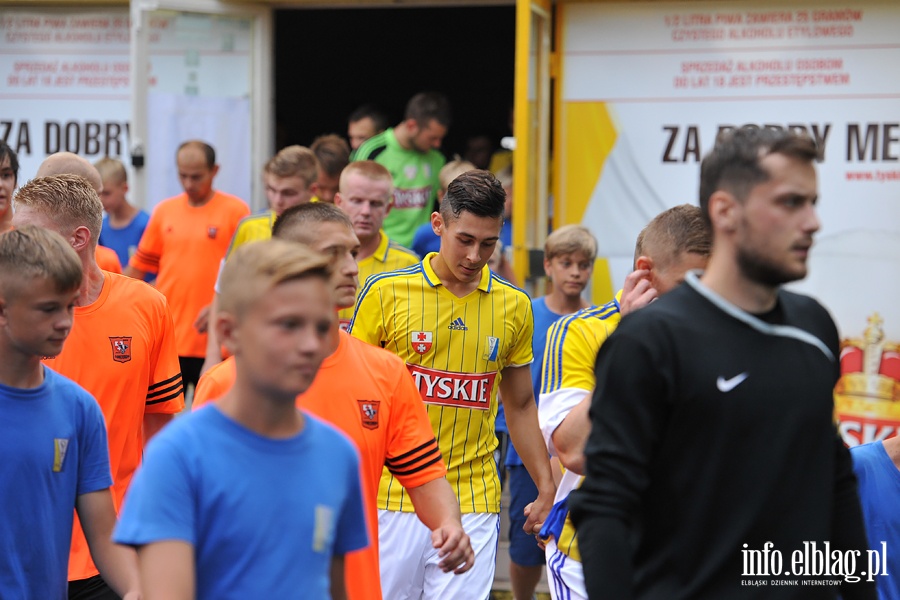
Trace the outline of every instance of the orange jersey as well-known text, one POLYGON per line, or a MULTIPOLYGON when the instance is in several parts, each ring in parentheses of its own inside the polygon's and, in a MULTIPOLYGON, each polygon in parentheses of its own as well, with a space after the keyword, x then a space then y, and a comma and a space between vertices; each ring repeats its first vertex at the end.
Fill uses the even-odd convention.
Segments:
POLYGON ((193 324, 200 310, 212 302, 215 283, 220 263, 224 257, 240 220, 249 214, 249 207, 237 197, 217 191, 212 199, 201 207, 191 207, 185 194, 164 200, 154 210, 136 251, 129 264, 142 271, 157 273, 156 287, 168 298, 175 324, 176 342, 179 357, 205 357, 206 335, 197 332, 193 324))
MULTIPOLYGON (((60 356, 43 361, 47 366, 77 382, 96 398, 103 412, 107 426, 110 460, 113 479, 113 496, 116 507, 120 505, 133 474, 141 460, 143 448, 143 418, 146 413, 174 414, 184 409, 180 368, 174 342, 174 328, 165 297, 146 283, 121 275, 104 272, 104 283, 99 298, 89 306, 76 307, 73 326, 60 356)), ((84 579, 98 574, 76 515, 69 566, 69 580, 84 579)))
MULTIPOLYGON (((297 398, 298 407, 333 424, 351 438, 360 452, 361 477, 369 536, 372 543, 367 549, 348 554, 346 558, 347 587, 352 600, 381 598, 377 543, 378 537, 376 500, 379 482, 384 472, 390 472, 406 487, 415 487, 444 476, 446 471, 437 443, 418 391, 403 362, 393 354, 367 344, 340 332, 338 349, 323 362, 311 388, 297 398)), ((195 392, 194 408, 227 392, 235 381, 235 359, 229 358, 202 376, 195 392)))
POLYGON ((97 244, 95 252, 95 259, 98 265, 103 270, 113 273, 122 274, 122 267, 118 257, 114 250, 97 244))

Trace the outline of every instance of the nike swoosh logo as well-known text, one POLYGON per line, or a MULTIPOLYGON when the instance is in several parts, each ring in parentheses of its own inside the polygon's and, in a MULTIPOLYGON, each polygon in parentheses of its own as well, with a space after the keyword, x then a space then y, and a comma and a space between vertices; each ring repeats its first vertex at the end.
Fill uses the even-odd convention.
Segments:
POLYGON ((719 376, 716 383, 718 390, 724 393, 732 390, 744 381, 748 377, 749 373, 745 372, 728 379, 721 376, 719 376))

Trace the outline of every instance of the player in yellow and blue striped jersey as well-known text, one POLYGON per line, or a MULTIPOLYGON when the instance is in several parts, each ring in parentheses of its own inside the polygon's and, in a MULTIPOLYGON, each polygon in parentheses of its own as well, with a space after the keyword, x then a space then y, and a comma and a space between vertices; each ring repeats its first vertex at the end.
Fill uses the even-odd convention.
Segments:
POLYGON ((402 487, 389 475, 383 477, 379 493, 379 532, 383 591, 386 598, 405 597, 487 598, 493 581, 499 525, 500 485, 493 453, 497 445, 494 429, 499 389, 502 393, 510 433, 539 491, 525 526, 535 534, 550 508, 555 489, 546 452, 540 437, 529 369, 533 326, 531 302, 526 293, 493 274, 486 265, 500 236, 505 196, 501 184, 487 171, 468 171, 451 182, 439 212, 431 214, 433 228, 441 237, 440 252, 428 254, 422 262, 407 268, 370 277, 360 292, 349 333, 367 342, 387 348, 404 359, 419 388, 448 468, 448 479, 457 494, 465 528, 476 552, 475 566, 467 573, 455 577, 439 572, 428 531, 420 524, 402 487))

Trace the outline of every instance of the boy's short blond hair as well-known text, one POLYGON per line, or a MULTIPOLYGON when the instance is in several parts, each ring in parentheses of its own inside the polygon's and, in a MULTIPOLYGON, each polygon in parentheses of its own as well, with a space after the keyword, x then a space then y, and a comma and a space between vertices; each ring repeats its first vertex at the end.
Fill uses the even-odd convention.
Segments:
POLYGON ((7 299, 28 284, 28 280, 36 278, 50 279, 59 292, 74 290, 81 285, 83 277, 82 263, 76 252, 60 234, 46 229, 31 225, 26 225, 0 234, 0 295, 7 299))
POLYGON ((251 243, 240 246, 226 262, 221 274, 218 307, 220 311, 229 313, 239 317, 259 300, 277 286, 290 281, 319 277, 329 284, 331 272, 329 265, 330 258, 316 252, 301 244, 278 239, 271 239, 251 243))
POLYGON ((597 255, 597 240, 587 227, 571 224, 559 227, 548 236, 545 242, 544 250, 546 259, 551 260, 558 256, 581 252, 588 259, 593 262, 597 255))
POLYGON ((635 261, 641 256, 652 257, 654 261, 660 265, 673 264, 684 253, 691 253, 708 257, 711 252, 712 235, 710 225, 699 207, 687 204, 682 204, 666 210, 656 216, 640 233, 637 239, 634 257, 635 261))
POLYGON ((29 207, 43 214, 59 227, 60 232, 70 232, 81 226, 87 227, 91 234, 91 244, 96 245, 101 230, 103 207, 96 191, 86 179, 78 175, 60 174, 31 180, 17 191, 14 201, 17 208, 22 206, 29 207))
POLYGON ((450 183, 460 175, 468 171, 478 169, 475 165, 470 162, 457 158, 449 162, 444 165, 439 172, 439 183, 442 191, 446 193, 450 183))
POLYGON ((280 178, 295 177, 301 178, 305 183, 306 188, 317 182, 319 162, 315 154, 308 148, 298 145, 292 145, 282 149, 265 164, 264 172, 280 178))
POLYGON ((109 157, 104 157, 95 162, 94 166, 100 174, 102 181, 105 182, 109 181, 118 184, 127 183, 127 172, 124 165, 120 160, 109 157))
POLYGON ((389 196, 392 197, 394 189, 392 176, 385 166, 371 160, 361 160, 352 162, 346 166, 340 174, 339 188, 343 194, 346 187, 348 178, 355 173, 374 181, 384 181, 388 183, 390 187, 389 196))

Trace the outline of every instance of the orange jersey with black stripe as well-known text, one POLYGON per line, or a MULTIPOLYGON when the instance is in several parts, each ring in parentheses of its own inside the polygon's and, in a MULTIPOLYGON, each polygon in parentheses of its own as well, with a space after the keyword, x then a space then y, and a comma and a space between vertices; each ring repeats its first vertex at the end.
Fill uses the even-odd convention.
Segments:
POLYGON ((212 199, 202 206, 196 207, 189 204, 186 193, 160 202, 153 212, 136 251, 129 264, 139 270, 157 274, 156 286, 168 299, 175 325, 177 347, 179 356, 192 357, 205 357, 206 335, 198 333, 193 324, 200 310, 212 302, 215 283, 221 261, 225 255, 238 224, 250 211, 246 203, 232 195, 216 191, 212 199))
MULTIPOLYGON (((369 345, 340 332, 338 349, 323 362, 311 387, 297 399, 297 407, 329 422, 348 435, 359 449, 362 486, 370 544, 369 548, 346 555, 347 588, 352 600, 381 598, 376 497, 382 473, 391 473, 405 486, 415 487, 444 476, 446 469, 436 440, 416 387, 401 360, 391 353, 369 345)), ((195 392, 194 408, 227 392, 235 381, 235 366, 233 356, 217 365, 202 376, 195 392)))
MULTIPOLYGON (((408 267, 418 263, 420 259, 416 253, 404 247, 389 239, 382 229, 380 233, 380 244, 372 255, 358 262, 358 276, 360 283, 364 283, 369 276, 380 273, 408 267)), ((353 314, 353 307, 348 307, 339 311, 338 315, 343 330, 348 327, 353 314)))
POLYGON ((95 251, 95 259, 100 269, 113 273, 122 274, 122 266, 117 255, 114 250, 103 246, 97 245, 95 251))
MULTIPOLYGON (((96 398, 103 412, 107 426, 114 503, 120 506, 133 474, 141 460, 143 448, 143 416, 148 413, 175 414, 184 408, 180 368, 174 341, 174 326, 165 298, 152 287, 143 282, 121 275, 104 272, 104 282, 99 298, 90 305, 75 308, 74 323, 60 356, 43 360, 46 365, 78 383, 96 398)), ((84 579, 98 574, 76 516, 69 565, 69 580, 84 579)))
MULTIPOLYGON (((532 362, 533 319, 531 301, 526 293, 498 277, 485 266, 477 289, 460 299, 444 287, 431 266, 432 253, 412 267, 370 277, 360 293, 350 328, 350 334, 376 346, 387 348, 405 361, 416 382, 448 469, 447 478, 457 495, 462 513, 497 513, 500 509, 500 484, 493 453, 498 444, 494 431, 498 402, 497 393, 504 368, 523 366, 532 362)), ((379 509, 412 512, 413 507, 400 481, 386 472, 379 489, 379 509)))

